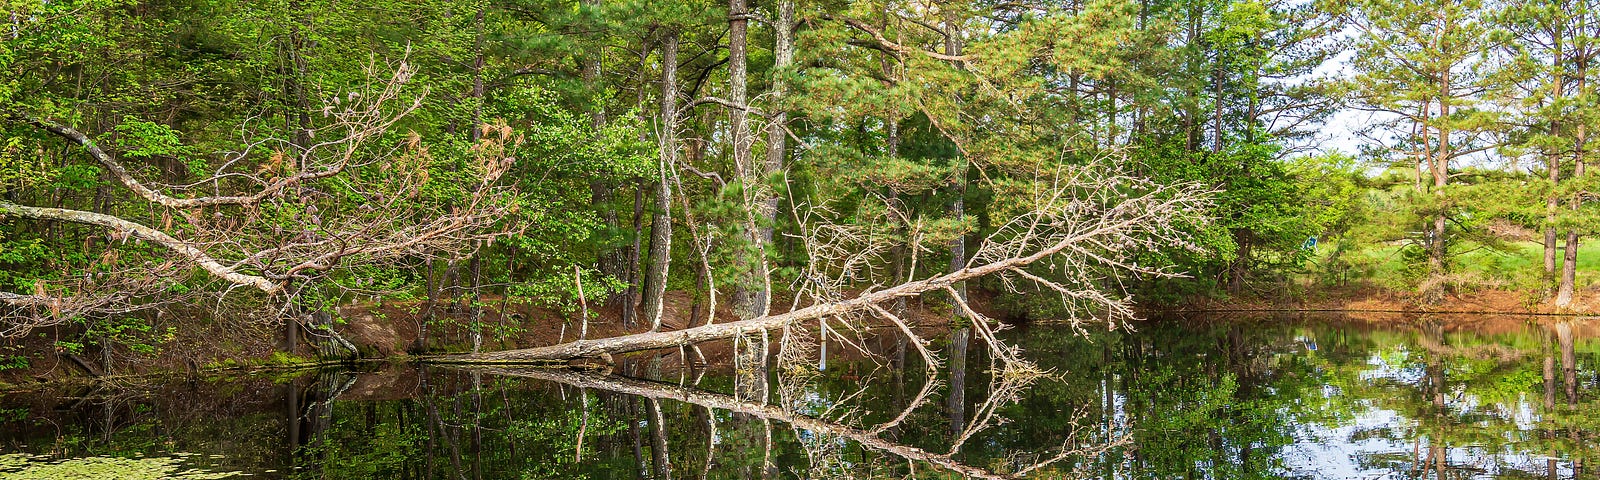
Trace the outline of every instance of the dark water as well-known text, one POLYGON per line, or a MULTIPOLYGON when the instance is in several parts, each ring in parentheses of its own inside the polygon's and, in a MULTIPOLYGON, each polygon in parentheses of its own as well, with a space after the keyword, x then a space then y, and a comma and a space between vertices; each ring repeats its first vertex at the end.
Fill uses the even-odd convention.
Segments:
POLYGON ((253 478, 405 479, 640 478, 916 478, 1004 477, 1047 460, 1060 459, 1028 472, 1029 478, 1057 478, 1074 474, 1105 478, 1595 478, 1600 465, 1599 343, 1589 322, 1507 317, 1412 318, 1386 328, 1342 318, 1193 318, 1144 323, 1137 332, 1095 332, 1085 339, 1065 329, 1034 325, 1003 332, 1052 375, 1016 392, 993 376, 982 348, 974 348, 959 376, 943 364, 937 384, 928 389, 916 353, 901 354, 892 338, 871 339, 863 347, 883 353, 874 360, 836 344, 826 370, 810 379, 772 374, 766 402, 738 402, 731 367, 695 372, 678 368, 678 352, 634 357, 610 375, 543 370, 475 370, 404 366, 186 381, 157 385, 7 395, 0 406, 0 478, 49 478, 68 470, 147 468, 153 477, 101 472, 104 478, 160 478, 200 472, 245 472, 253 478), (85 458, 167 462, 165 468, 84 466, 85 458))

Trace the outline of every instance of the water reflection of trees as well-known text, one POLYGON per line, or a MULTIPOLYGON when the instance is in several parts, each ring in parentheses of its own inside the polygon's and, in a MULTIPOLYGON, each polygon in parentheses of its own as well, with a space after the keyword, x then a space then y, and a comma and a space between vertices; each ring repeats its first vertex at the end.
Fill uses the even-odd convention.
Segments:
MULTIPOLYGON (((1052 479, 1072 472, 1103 478, 1267 478, 1327 476, 1289 465, 1308 442, 1339 446, 1380 440, 1390 448, 1333 450, 1333 454, 1354 456, 1356 467, 1411 478, 1468 478, 1488 473, 1568 479, 1597 456, 1594 388, 1596 349, 1555 325, 1496 335, 1457 332, 1423 318, 1414 328, 1375 329, 1355 324, 1233 322, 1176 327, 1152 324, 1132 333, 1097 333, 1087 340, 1043 328, 1007 332, 1008 338, 1053 373, 1049 379, 1010 391, 992 368, 973 368, 965 382, 954 382, 945 368, 932 369, 891 340, 869 348, 886 352, 882 364, 857 358, 833 361, 828 372, 768 372, 765 395, 745 397, 755 377, 676 368, 676 352, 623 362, 615 374, 601 375, 558 370, 420 370, 416 396, 387 402, 303 402, 308 426, 312 405, 330 405, 320 436, 301 451, 305 477, 324 478, 561 478, 712 478, 831 477, 880 478, 937 475, 991 478, 1015 474, 1043 460, 1061 460, 1029 472, 1052 479), (1397 420, 1350 428, 1376 412, 1392 412, 1397 420), (973 431, 964 426, 984 417, 1000 419, 973 431), (952 405, 956 388, 966 400, 952 405)), ((991 353, 975 350, 968 364, 986 366, 991 353)))
MULTIPOLYGON (((912 346, 884 338, 860 346, 883 355, 865 359, 849 347, 833 348, 828 370, 789 370, 781 360, 763 376, 683 368, 678 351, 624 358, 612 374, 549 370, 390 369, 375 373, 323 372, 303 376, 170 385, 153 390, 71 393, 32 408, 64 455, 128 454, 169 449, 223 456, 212 463, 293 478, 475 479, 480 478, 991 478, 1015 475, 1043 461, 1060 460, 1027 472, 1036 479, 1082 474, 1102 478, 1241 478, 1330 477, 1332 473, 1295 470, 1314 441, 1331 446, 1323 454, 1353 456, 1357 468, 1403 478, 1466 478, 1497 474, 1518 477, 1567 478, 1592 470, 1597 453, 1597 341, 1584 339, 1581 324, 1536 326, 1497 335, 1456 331, 1449 322, 1419 319, 1413 328, 1377 329, 1357 324, 1277 321, 1149 324, 1132 333, 1097 333, 1087 340, 1041 326, 1001 333, 1052 375, 1012 389, 985 348, 974 348, 963 383, 952 380, 947 363, 931 369, 912 346), (1384 448, 1339 449, 1378 441, 1384 448)), ((23 438, 12 422, 6 438, 23 438)))
MULTIPOLYGON (((735 374, 676 369, 662 365, 669 355, 621 362, 620 375, 545 369, 420 370, 416 396, 389 402, 333 402, 325 424, 299 450, 300 478, 789 478, 891 478, 918 477, 1015 478, 1047 469, 1062 475, 1072 470, 1056 464, 1093 457, 1112 445, 1082 431, 1009 455, 1005 462, 969 463, 960 459, 964 441, 999 423, 1000 411, 1016 389, 1002 378, 971 408, 978 419, 953 434, 947 430, 951 415, 934 400, 942 385, 917 375, 920 365, 895 370, 860 358, 834 364, 838 375, 773 375, 771 396, 747 399, 739 393, 760 389, 739 386, 748 379, 735 374)), ((323 414, 302 406, 303 421, 323 414)))
POLYGON ((1027 427, 997 432, 990 456, 1042 440, 1066 420, 1052 415, 1062 404, 1089 406, 1090 418, 1105 430, 1129 432, 1134 442, 1096 461, 1102 478, 1336 478, 1334 473, 1301 469, 1291 464, 1329 464, 1325 456, 1345 457, 1365 474, 1462 478, 1490 471, 1545 476, 1554 471, 1566 479, 1596 455, 1596 421, 1586 414, 1600 410, 1590 393, 1596 384, 1595 344, 1560 340, 1559 325, 1489 335, 1444 328, 1449 323, 1419 319, 1414 328, 1378 328, 1358 322, 1308 323, 1277 317, 1255 321, 1189 322, 1187 327, 1149 324, 1138 332, 1096 334, 1088 343, 1035 332, 1017 332, 1018 343, 1046 367, 1064 371, 1061 382, 1041 382, 1014 407, 1030 416, 1027 427), (1540 405, 1549 392, 1554 402, 1540 405))
POLYGON ((1584 458, 1593 458, 1597 452, 1591 444, 1595 430, 1593 422, 1571 412, 1594 412, 1593 400, 1582 400, 1576 349, 1570 323, 1561 323, 1493 336, 1459 332, 1449 333, 1444 319, 1422 318, 1414 330, 1368 335, 1371 345, 1362 346, 1368 361, 1322 360, 1329 382, 1346 391, 1350 397, 1365 399, 1366 405, 1349 406, 1355 412, 1383 410, 1397 412, 1403 419, 1403 428, 1379 433, 1384 440, 1412 445, 1410 455, 1373 456, 1368 465, 1410 475, 1431 475, 1437 478, 1465 478, 1490 472, 1494 474, 1555 477, 1578 474, 1584 467, 1584 458), (1565 402, 1558 401, 1556 391, 1565 389, 1565 402), (1558 365, 1565 378, 1556 377, 1558 365))

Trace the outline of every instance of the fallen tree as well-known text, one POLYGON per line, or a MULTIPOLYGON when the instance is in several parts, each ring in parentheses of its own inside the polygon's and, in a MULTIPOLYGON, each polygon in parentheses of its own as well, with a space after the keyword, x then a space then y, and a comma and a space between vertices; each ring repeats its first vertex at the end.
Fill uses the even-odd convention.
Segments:
MULTIPOLYGON (((1170 248, 1195 248, 1184 233, 1206 219, 1209 191, 1192 184, 1164 185, 1123 173, 1117 165, 1103 163, 1068 167, 1041 173, 1036 181, 1013 190, 1015 204, 1026 206, 984 239, 971 258, 953 270, 883 288, 855 285, 871 276, 882 252, 911 252, 908 278, 914 278, 919 254, 943 247, 943 241, 887 245, 867 227, 806 220, 837 217, 801 205, 794 209, 801 233, 795 236, 811 259, 794 281, 796 296, 788 312, 717 325, 709 315, 704 324, 675 331, 656 331, 518 350, 432 357, 424 362, 475 365, 475 371, 526 377, 646 397, 650 404, 667 399, 735 413, 733 429, 752 428, 739 434, 767 440, 766 468, 771 468, 772 421, 790 424, 810 460, 827 465, 843 440, 906 459, 911 465, 926 464, 969 478, 1019 478, 1073 458, 1094 458, 1129 440, 1120 433, 1074 430, 1058 447, 1027 461, 1010 463, 1000 472, 955 461, 968 441, 981 442, 979 433, 1006 422, 1002 410, 1017 403, 1030 384, 1050 377, 996 333, 1005 326, 977 312, 955 289, 959 283, 989 276, 1014 294, 1044 293, 1060 297, 1069 322, 1081 332, 1090 321, 1104 321, 1107 328, 1116 328, 1134 317, 1130 297, 1116 288, 1130 275, 1177 276, 1176 271, 1137 262, 1141 253, 1170 248), (966 392, 965 359, 952 349, 948 381, 951 439, 948 450, 935 452, 896 443, 884 437, 928 404, 942 387, 940 358, 914 324, 895 313, 896 300, 942 291, 967 320, 966 326, 988 351, 988 394, 972 407, 953 392, 966 392), (823 347, 830 342, 843 343, 874 357, 863 345, 864 323, 874 320, 889 324, 907 341, 895 350, 902 356, 913 349, 922 357, 925 377, 921 390, 895 415, 876 425, 858 425, 861 406, 850 403, 875 382, 861 381, 861 391, 842 393, 820 412, 816 410, 823 347), (685 359, 698 343, 730 339, 734 342, 733 395, 707 392, 689 386, 558 369, 509 367, 502 364, 536 364, 598 358, 610 363, 613 354, 678 347, 685 359), (769 337, 778 341, 776 375, 769 375, 769 337), (860 289, 862 293, 847 298, 843 292, 860 289), (767 386, 776 377, 776 396, 767 386)), ((718 429, 716 415, 706 415, 710 432, 718 429)), ((709 470, 716 442, 710 443, 706 466, 709 470)), ((625 371, 632 364, 625 359, 618 362, 625 371)))
MULTIPOLYGON (((854 298, 839 300, 843 282, 824 280, 817 269, 807 270, 803 285, 826 284, 828 292, 812 292, 812 304, 783 313, 720 324, 712 323, 676 331, 658 331, 524 349, 431 357, 425 362, 467 364, 532 363, 603 357, 617 353, 685 346, 757 332, 777 330, 806 321, 870 314, 897 327, 930 363, 937 363, 927 348, 929 342, 913 332, 912 326, 880 306, 899 298, 912 297, 935 291, 951 291, 956 283, 997 274, 1012 291, 1023 293, 1017 279, 1033 284, 1034 290, 1059 294, 1072 313, 1071 323, 1078 328, 1092 319, 1106 321, 1110 329, 1134 316, 1129 295, 1104 291, 1126 275, 1178 276, 1167 268, 1138 264, 1135 254, 1163 248, 1194 247, 1182 233, 1189 222, 1203 222, 1210 192, 1193 184, 1163 185, 1124 174, 1116 167, 1101 163, 1064 168, 1050 173, 1030 191, 1035 208, 1012 218, 989 235, 964 268, 880 290, 872 288, 854 298), (1050 273, 1029 272, 1029 266, 1046 265, 1050 273)), ((992 335, 1003 326, 976 313, 960 295, 951 295, 952 301, 970 317, 978 334, 1002 360, 1016 360, 1016 348, 1005 346, 992 335)), ((848 252, 875 251, 874 246, 831 249, 848 252)), ((854 277, 854 273, 849 266, 836 277, 854 277)), ((815 264, 826 264, 828 259, 812 259, 815 264)))

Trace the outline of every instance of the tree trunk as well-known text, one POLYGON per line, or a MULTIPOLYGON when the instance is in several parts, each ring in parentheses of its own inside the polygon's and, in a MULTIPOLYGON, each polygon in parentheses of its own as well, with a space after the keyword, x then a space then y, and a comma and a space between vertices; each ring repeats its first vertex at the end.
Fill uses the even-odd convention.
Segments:
MULTIPOLYGON (((1190 87, 1183 115, 1183 126, 1186 137, 1186 152, 1198 152, 1203 123, 1199 100, 1202 94, 1199 82, 1195 82, 1195 86, 1190 87)), ((1186 44, 1192 48, 1198 48, 1200 24, 1202 16, 1202 2, 1191 2, 1185 36, 1186 44)), ((1199 61, 1202 56, 1192 52, 1187 55, 1189 74, 1197 74, 1201 67, 1199 61)))
POLYGON ((1563 374, 1563 387, 1570 405, 1576 402, 1577 388, 1575 344, 1573 326, 1569 321, 1562 321, 1556 325, 1557 338, 1560 351, 1563 374))
POLYGON ((662 42, 661 113, 661 131, 659 143, 659 175, 656 192, 656 209, 653 217, 649 257, 650 263, 646 292, 643 302, 645 315, 650 319, 652 332, 660 329, 662 321, 664 298, 669 271, 672 228, 671 211, 672 191, 669 170, 676 167, 677 143, 677 95, 676 75, 679 40, 677 31, 667 31, 662 42))
MULTIPOLYGON (((966 350, 972 336, 960 308, 953 308, 953 328, 950 335, 953 352, 950 366, 952 378, 959 376, 964 381, 966 350)), ((959 165, 953 189, 954 198, 951 209, 953 217, 959 221, 964 222, 964 199, 966 184, 967 159, 963 156, 958 158, 959 165)), ((945 25, 944 54, 952 56, 961 55, 959 19, 954 9, 948 9, 945 13, 945 25)), ((950 247, 950 271, 955 272, 962 272, 966 265, 965 233, 961 233, 952 240, 950 247)), ((964 388, 953 384, 949 399, 953 416, 956 411, 964 406, 964 388)), ((964 303, 967 299, 967 291, 964 282, 956 282, 953 286, 954 294, 959 297, 956 303, 964 303)), ((952 424, 960 419, 952 416, 952 424)), ((956 68, 962 67, 957 63, 956 68)))
POLYGON ((727 101, 733 106, 726 109, 729 115, 732 158, 738 183, 742 189, 744 212, 742 240, 750 246, 750 252, 737 255, 738 274, 733 284, 732 306, 741 320, 759 317, 763 309, 757 299, 762 277, 760 230, 757 222, 758 210, 762 204, 755 192, 759 190, 760 174, 752 158, 753 135, 749 132, 747 107, 748 9, 747 0, 729 0, 729 88, 727 101))
POLYGON ((629 395, 627 399, 626 413, 629 421, 627 422, 636 469, 636 478, 641 479, 647 478, 646 463, 643 454, 643 435, 638 427, 640 422, 639 409, 639 397, 629 395))
POLYGON ((472 257, 469 263, 470 277, 470 304, 468 308, 469 320, 469 332, 473 353, 481 350, 483 338, 482 333, 481 280, 481 250, 472 257))
MULTIPOLYGON (((891 114, 884 119, 886 132, 885 145, 885 156, 891 159, 898 157, 901 140, 899 108, 895 107, 891 114)), ((894 268, 894 282, 901 283, 907 281, 910 248, 904 245, 896 245, 892 252, 894 268)), ((898 81, 899 56, 885 55, 880 60, 884 78, 889 79, 890 87, 898 81)), ((904 297, 895 301, 891 312, 898 316, 903 315, 907 306, 904 297)), ((900 208, 905 208, 898 192, 889 191, 893 202, 900 208)), ((892 8, 886 1, 886 8, 884 31, 888 29, 888 18, 893 17, 892 8)), ((908 225, 901 221, 896 228, 910 238, 908 225)), ((903 212, 910 218, 910 212, 903 212)))
MULTIPOLYGON (((1544 232, 1544 270, 1547 278, 1554 279, 1557 265, 1557 228, 1555 224, 1560 201, 1555 191, 1560 179, 1559 149, 1552 148, 1546 153, 1549 185, 1551 190, 1546 199, 1546 220, 1544 232)), ((1552 96, 1558 101, 1564 100, 1564 75, 1558 74, 1552 79, 1554 83, 1552 96)), ((1552 120, 1548 132, 1551 136, 1560 135, 1560 120, 1552 120)), ((1564 57, 1559 49, 1561 42, 1558 38, 1556 44, 1558 49, 1552 63, 1561 66, 1564 57)))
MULTIPOLYGON (((630 330, 635 329, 643 290, 640 262, 643 251, 641 244, 644 233, 643 219, 645 202, 644 191, 647 185, 642 177, 634 182, 634 194, 631 243, 626 254, 626 295, 619 306, 624 327, 630 330)), ((638 70, 637 77, 641 79, 647 78, 648 60, 652 47, 651 36, 647 34, 642 38, 638 54, 638 70)), ((646 106, 648 89, 642 84, 636 89, 635 110, 641 124, 649 124, 649 119, 646 106)), ((639 129, 639 139, 642 143, 647 140, 647 129, 639 129)))
MULTIPOLYGON (((755 260, 754 293, 751 303, 752 318, 766 315, 770 312, 771 294, 771 280, 765 254, 773 238, 779 198, 776 192, 761 187, 757 192, 758 223, 759 234, 755 239, 754 251, 760 256, 755 260)), ((778 17, 774 26, 775 36, 772 97, 775 105, 783 101, 788 92, 788 85, 783 76, 792 64, 794 55, 793 32, 795 6, 793 0, 778 0, 778 17)), ((787 123, 787 113, 779 107, 774 107, 768 128, 766 160, 762 170, 762 181, 767 180, 783 170, 786 157, 787 123)))
MULTIPOLYGON (((1446 263, 1448 251, 1447 226, 1450 206, 1446 190, 1449 178, 1448 165, 1453 154, 1449 128, 1438 127, 1438 151, 1431 153, 1430 169, 1434 181, 1433 188, 1437 211, 1434 216, 1432 230, 1432 241, 1429 251, 1430 283, 1423 296, 1428 303, 1437 303, 1443 300, 1445 292, 1444 283, 1448 270, 1446 263)), ((1451 114, 1452 89, 1448 72, 1440 77, 1440 118, 1449 118, 1451 114)))
MULTIPOLYGON (((1563 263, 1555 300, 1555 305, 1559 308, 1567 308, 1572 304, 1575 287, 1576 266, 1578 258, 1579 232, 1575 226, 1567 231, 1563 263)), ((1574 171, 1572 180, 1581 183, 1585 172, 1586 125, 1580 123, 1576 128, 1576 154, 1574 160, 1574 171)), ((1581 206, 1582 200, 1581 195, 1573 195, 1570 207, 1575 213, 1581 206)), ((1581 76, 1577 86, 1579 91, 1583 90, 1583 81, 1581 76)))
POLYGON ((47 220, 97 226, 157 245, 174 252, 184 259, 191 262, 211 275, 235 285, 252 287, 268 295, 274 295, 283 292, 284 286, 263 276, 244 273, 212 257, 203 250, 190 243, 178 239, 160 230, 110 215, 87 211, 25 206, 0 199, 0 216, 11 216, 39 220, 47 220))
POLYGON ((418 321, 418 337, 409 350, 419 353, 425 353, 428 348, 429 325, 432 321, 432 316, 438 300, 439 282, 435 273, 436 269, 435 259, 430 257, 425 262, 425 289, 427 297, 418 321))
POLYGON ((1224 73, 1221 64, 1221 58, 1213 66, 1213 89, 1214 93, 1213 118, 1214 142, 1211 150, 1214 154, 1222 152, 1224 135, 1223 128, 1223 115, 1224 111, 1223 90, 1224 73))
POLYGON ((946 405, 948 412, 949 428, 952 435, 959 436, 966 426, 965 413, 966 400, 965 396, 967 369, 967 360, 972 332, 967 328, 960 328, 951 334, 950 359, 950 382, 946 405))
POLYGON ((636 182, 634 190, 632 229, 633 233, 631 243, 626 253, 625 278, 627 286, 618 308, 620 309, 622 322, 625 328, 631 329, 636 326, 638 309, 640 297, 640 265, 641 239, 643 235, 644 189, 642 182, 636 182))
POLYGON ((1243 230, 1235 230, 1233 235, 1236 245, 1235 260, 1229 265, 1229 279, 1227 290, 1230 295, 1237 295, 1243 292, 1245 279, 1249 268, 1249 260, 1251 253, 1248 239, 1243 230))

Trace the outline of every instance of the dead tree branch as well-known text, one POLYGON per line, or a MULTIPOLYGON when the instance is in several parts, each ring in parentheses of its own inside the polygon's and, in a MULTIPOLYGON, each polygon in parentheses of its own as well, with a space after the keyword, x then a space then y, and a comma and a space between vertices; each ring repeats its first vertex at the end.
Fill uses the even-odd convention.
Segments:
MULTIPOLYGON (((1203 217, 1209 192, 1194 184, 1162 185, 1140 178, 1124 176, 1111 167, 1093 165, 1070 168, 1038 193, 1037 208, 1007 223, 1010 236, 991 236, 978 248, 972 262, 988 262, 929 278, 911 281, 884 290, 868 291, 854 298, 819 303, 785 313, 667 332, 652 332, 509 351, 435 357, 427 361, 442 363, 510 363, 557 361, 695 344, 756 331, 780 329, 795 322, 859 314, 885 302, 918 295, 988 275, 1020 275, 1024 268, 1054 256, 1083 282, 1075 284, 1068 292, 1092 292, 1103 287, 1096 281, 1108 278, 1093 271, 1127 269, 1129 274, 1178 275, 1163 269, 1140 267, 1128 260, 1133 253, 1189 244, 1182 233, 1182 222, 1203 217)), ((1131 298, 1086 294, 1076 296, 1125 307, 1131 298)))

